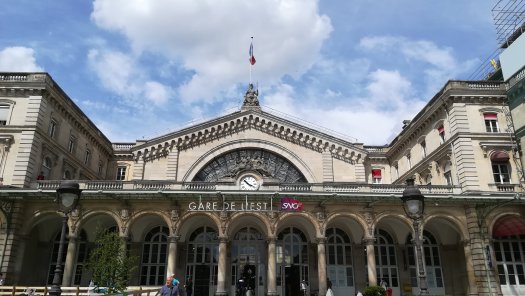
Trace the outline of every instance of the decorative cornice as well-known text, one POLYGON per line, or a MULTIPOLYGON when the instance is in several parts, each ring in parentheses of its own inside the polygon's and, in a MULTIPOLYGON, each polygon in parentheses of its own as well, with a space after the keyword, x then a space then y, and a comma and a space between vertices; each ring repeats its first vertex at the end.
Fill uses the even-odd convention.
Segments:
POLYGON ((329 151, 334 158, 351 163, 361 163, 367 154, 366 150, 353 144, 315 130, 300 125, 265 112, 257 112, 253 110, 248 110, 241 112, 236 112, 218 119, 198 125, 188 129, 146 142, 136 146, 131 149, 135 159, 141 158, 147 161, 161 157, 166 157, 170 149, 176 148, 180 150, 186 150, 218 139, 233 134, 252 129, 260 131, 264 133, 318 152, 329 151))

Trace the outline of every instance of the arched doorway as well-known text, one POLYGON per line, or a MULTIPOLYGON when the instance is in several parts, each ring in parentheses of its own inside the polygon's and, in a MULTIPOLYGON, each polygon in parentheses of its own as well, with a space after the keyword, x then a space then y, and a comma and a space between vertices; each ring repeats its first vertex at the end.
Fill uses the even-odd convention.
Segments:
POLYGON ((187 249, 187 258, 186 275, 192 278, 194 284, 193 289, 194 295, 213 295, 216 289, 217 283, 218 266, 219 246, 217 231, 208 226, 204 226, 193 231, 189 238, 187 249))
POLYGON ((327 275, 332 284, 332 289, 335 295, 355 295, 352 255, 352 250, 350 238, 345 231, 338 228, 328 228, 326 231, 327 242, 326 240, 326 253, 327 275))
MULTIPOLYGON (((442 262, 440 252, 439 245, 433 235, 427 231, 423 231, 423 239, 424 259, 428 289, 431 294, 445 294, 444 282, 442 268, 441 269, 442 262)), ((419 292, 419 283, 415 253, 412 234, 410 234, 407 238, 406 242, 407 256, 409 268, 410 282, 413 294, 419 292)))
POLYGON ((507 215, 497 220, 494 225, 492 233, 493 241, 493 246, 499 281, 503 295, 525 295, 525 219, 518 216, 507 215))
POLYGON ((277 275, 277 288, 283 296, 296 296, 300 295, 300 282, 304 280, 309 283, 309 276, 308 245, 306 237, 302 231, 292 226, 284 229, 278 234, 276 247, 277 275))
POLYGON ((265 243, 263 235, 253 227, 246 227, 239 230, 233 237, 231 249, 231 282, 234 287, 235 294, 241 290, 252 290, 254 296, 264 295, 264 291, 266 275, 266 260, 265 243))

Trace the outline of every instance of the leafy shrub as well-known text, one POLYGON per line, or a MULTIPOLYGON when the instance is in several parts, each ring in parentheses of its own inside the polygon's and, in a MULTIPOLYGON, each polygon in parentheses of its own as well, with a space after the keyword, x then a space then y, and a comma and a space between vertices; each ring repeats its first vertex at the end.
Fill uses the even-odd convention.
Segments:
POLYGON ((368 286, 370 287, 366 287, 364 291, 364 296, 386 296, 386 291, 380 286, 368 286))

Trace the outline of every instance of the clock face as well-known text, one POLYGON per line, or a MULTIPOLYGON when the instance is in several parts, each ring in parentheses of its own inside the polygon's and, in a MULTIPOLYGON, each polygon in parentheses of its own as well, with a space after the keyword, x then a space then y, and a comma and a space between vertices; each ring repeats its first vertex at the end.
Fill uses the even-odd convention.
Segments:
POLYGON ((259 186, 259 183, 255 177, 249 175, 241 178, 240 183, 240 188, 243 190, 257 190, 259 186))

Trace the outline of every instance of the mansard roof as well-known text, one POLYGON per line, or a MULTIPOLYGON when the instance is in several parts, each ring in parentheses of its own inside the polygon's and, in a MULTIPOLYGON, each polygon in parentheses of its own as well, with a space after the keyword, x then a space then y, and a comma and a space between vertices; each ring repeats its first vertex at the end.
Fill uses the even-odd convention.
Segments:
POLYGON ((338 158, 349 161, 357 161, 364 159, 368 152, 363 147, 361 143, 353 143, 349 141, 300 124, 264 111, 259 108, 242 108, 241 110, 189 127, 161 136, 148 140, 138 141, 131 151, 135 156, 141 155, 145 155, 152 152, 159 153, 175 146, 180 150, 184 150, 236 133, 241 133, 245 130, 250 129, 255 129, 272 136, 282 141, 287 141, 319 152, 328 151, 338 158))

